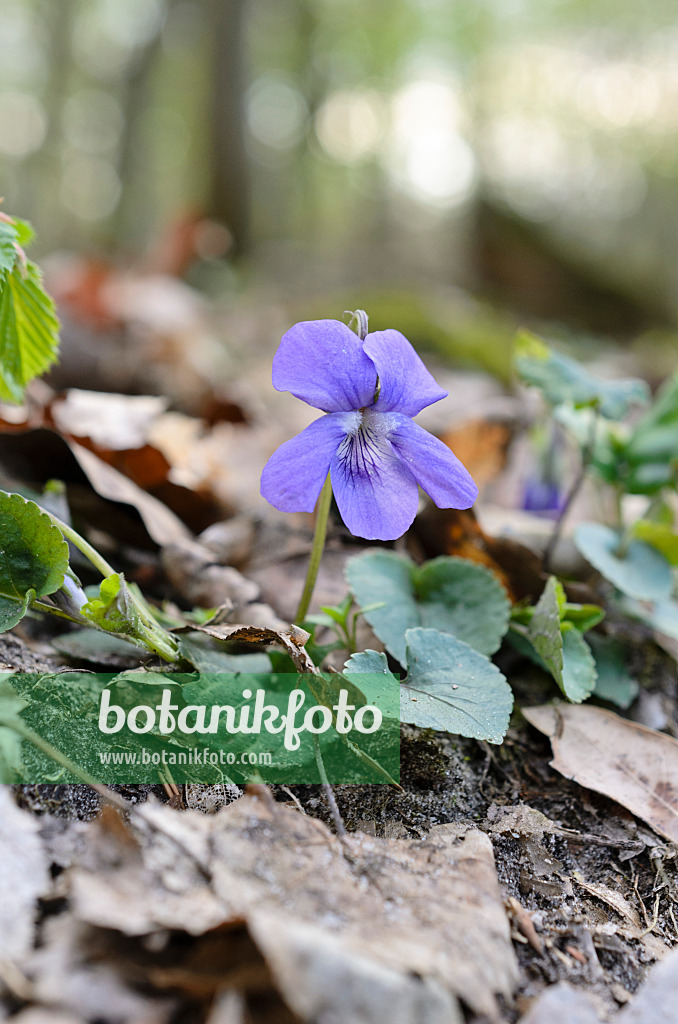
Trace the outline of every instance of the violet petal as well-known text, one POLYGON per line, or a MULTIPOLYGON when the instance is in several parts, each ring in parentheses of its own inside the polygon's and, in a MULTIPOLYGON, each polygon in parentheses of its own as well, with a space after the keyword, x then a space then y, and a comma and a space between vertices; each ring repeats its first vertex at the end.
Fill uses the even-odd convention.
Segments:
POLYGON ((364 351, 374 363, 380 382, 380 394, 374 408, 383 412, 396 411, 412 417, 424 408, 446 397, 448 392, 439 386, 407 339, 397 330, 389 329, 368 334, 364 343, 364 351))
POLYGON ((320 417, 301 432, 280 446, 267 462, 261 477, 261 495, 274 507, 283 512, 313 511, 329 470, 331 462, 341 442, 346 437, 346 413, 337 413, 320 417))
POLYGON ((478 489, 470 474, 448 446, 411 420, 408 416, 391 413, 390 418, 389 439, 395 451, 409 469, 417 482, 439 508, 467 509, 473 505, 477 497, 478 489))
POLYGON ((393 450, 389 442, 382 436, 370 435, 360 431, 356 434, 347 436, 340 446, 331 464, 331 478, 336 501, 344 523, 354 535, 368 539, 391 540, 402 536, 413 522, 418 506, 418 489, 413 475, 393 450))
POLYGON ((298 398, 317 408, 330 412, 355 410, 372 404, 375 390, 377 373, 373 363, 363 350, 363 342, 344 324, 335 320, 319 320, 298 323, 285 333, 273 360, 273 384, 277 391, 289 391, 298 398))

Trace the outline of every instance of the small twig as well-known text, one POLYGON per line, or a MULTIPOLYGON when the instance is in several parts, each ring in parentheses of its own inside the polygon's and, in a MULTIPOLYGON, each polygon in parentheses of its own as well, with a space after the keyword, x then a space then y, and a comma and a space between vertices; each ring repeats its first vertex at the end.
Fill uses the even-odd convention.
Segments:
POLYGON ((306 815, 306 812, 298 797, 295 795, 289 787, 285 785, 281 785, 280 788, 284 792, 289 796, 296 806, 297 810, 304 815, 306 815))
POLYGON ((319 740, 317 734, 313 733, 313 741, 316 761, 321 780, 323 791, 327 800, 338 837, 343 838, 346 834, 346 829, 337 804, 332 787, 329 783, 321 753, 319 740))
MULTIPOLYGON (((652 921, 648 923, 646 929, 640 934, 639 938, 644 938, 648 934, 654 931, 658 921, 659 909, 660 896, 657 894, 654 905, 652 921)), ((645 915, 645 916, 647 920, 647 915, 645 915)))
POLYGON ((555 521, 554 527, 544 552, 543 561, 544 571, 549 572, 553 553, 560 539, 566 517, 572 505, 580 490, 593 459, 598 419, 598 409, 594 406, 591 424, 589 439, 582 452, 580 468, 555 521))

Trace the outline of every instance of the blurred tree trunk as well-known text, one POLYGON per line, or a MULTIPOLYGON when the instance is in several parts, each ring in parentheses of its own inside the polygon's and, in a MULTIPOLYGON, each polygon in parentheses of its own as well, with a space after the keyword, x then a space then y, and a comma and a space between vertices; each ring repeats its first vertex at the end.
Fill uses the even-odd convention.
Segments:
POLYGON ((143 244, 156 225, 157 214, 153 182, 149 172, 152 161, 148 140, 147 116, 152 96, 153 78, 161 51, 161 25, 157 32, 135 56, 123 84, 120 100, 123 112, 123 129, 118 156, 118 173, 123 186, 120 201, 112 219, 111 240, 116 248, 143 244))
POLYGON ((65 212, 62 204, 55 200, 55 189, 58 190, 62 175, 61 155, 61 127, 63 108, 67 97, 72 61, 72 33, 75 14, 75 0, 42 0, 38 7, 37 14, 46 28, 47 48, 47 72, 42 99, 46 116, 47 128, 42 146, 26 163, 26 172, 21 183, 19 208, 24 207, 33 211, 33 218, 39 229, 40 248, 47 252, 63 239, 65 212))
POLYGON ((233 238, 232 255, 241 256, 248 252, 250 237, 250 189, 249 170, 245 145, 244 100, 246 85, 244 26, 245 20, 246 0, 209 0, 209 27, 212 37, 212 74, 210 131, 212 152, 212 176, 208 215, 227 226, 233 238))

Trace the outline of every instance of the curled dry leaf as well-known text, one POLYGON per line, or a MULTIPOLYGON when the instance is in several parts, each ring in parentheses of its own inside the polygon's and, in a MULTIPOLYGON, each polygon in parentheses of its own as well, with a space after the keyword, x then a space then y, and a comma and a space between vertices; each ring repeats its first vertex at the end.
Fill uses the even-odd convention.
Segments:
POLYGON ((251 645, 255 647, 278 646, 283 648, 290 657, 297 671, 317 674, 318 670, 304 648, 310 637, 309 633, 294 625, 288 630, 277 630, 251 625, 240 625, 198 626, 194 624, 179 628, 173 632, 200 632, 223 642, 251 645))
POLYGON ((93 487, 101 496, 110 500, 129 504, 136 508, 150 537, 160 545, 180 542, 190 538, 190 532, 180 519, 166 506, 113 467, 104 462, 90 450, 73 441, 67 441, 68 446, 93 487))
POLYGON ((564 776, 619 803, 646 822, 659 834, 674 842, 678 841, 678 743, 674 738, 621 718, 612 712, 588 705, 563 704, 524 708, 523 713, 530 723, 550 738, 554 755, 551 765, 564 776))

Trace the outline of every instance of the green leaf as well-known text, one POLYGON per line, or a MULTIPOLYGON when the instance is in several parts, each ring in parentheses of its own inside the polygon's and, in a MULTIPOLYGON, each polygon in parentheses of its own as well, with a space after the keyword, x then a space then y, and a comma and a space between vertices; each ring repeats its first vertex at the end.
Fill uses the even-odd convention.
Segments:
POLYGON ((567 602, 562 613, 561 623, 566 622, 570 623, 583 634, 592 629, 604 619, 606 614, 603 608, 592 604, 579 604, 567 602))
POLYGON ((0 633, 3 633, 13 628, 24 616, 31 602, 35 597, 35 591, 29 589, 22 601, 18 601, 12 600, 4 597, 0 597, 0 633))
POLYGON ((95 666, 126 667, 131 663, 138 666, 141 655, 138 647, 130 642, 115 635, 87 628, 74 631, 54 638, 50 641, 53 648, 60 653, 95 666))
POLYGON ((14 224, 0 219, 0 273, 12 270, 16 262, 18 254, 16 246, 18 241, 17 231, 14 224))
POLYGON ((349 560, 346 569, 346 579, 360 607, 380 603, 380 608, 365 613, 364 617, 378 637, 401 663, 405 664, 405 631, 412 626, 420 625, 419 611, 414 594, 412 575, 414 567, 409 560, 387 551, 365 553, 349 560))
POLYGON ((8 784, 15 783, 21 779, 23 765, 21 736, 11 727, 11 723, 19 717, 21 711, 28 706, 28 702, 17 694, 12 684, 14 673, 0 673, 0 784, 8 784))
POLYGON ((404 722, 496 743, 501 743, 508 727, 513 700, 510 686, 498 668, 487 658, 462 641, 436 629, 409 629, 406 634, 408 677, 401 686, 401 718, 404 722))
POLYGON ((577 629, 572 627, 563 631, 563 664, 561 689, 567 698, 574 703, 580 703, 588 698, 594 692, 597 676, 595 661, 587 642, 577 629))
POLYGON ((349 675, 353 672, 392 675, 388 665, 388 660, 386 656, 383 652, 377 652, 373 650, 368 650, 352 654, 345 664, 344 669, 345 674, 349 675))
POLYGON ((270 672, 272 668, 270 656, 263 652, 255 652, 247 654, 232 654, 212 649, 203 641, 207 638, 198 634, 193 634, 191 638, 180 636, 179 641, 179 654, 191 663, 199 672, 212 674, 245 672, 252 673, 263 673, 270 672))
POLYGON ((625 613, 668 637, 678 640, 678 601, 670 599, 656 602, 648 606, 634 600, 626 598, 620 604, 621 610, 625 613))
POLYGON ((33 379, 46 371, 57 358, 59 325, 53 301, 43 289, 41 272, 36 265, 28 261, 25 267, 17 263, 11 271, 7 270, 0 273, 0 400, 21 402, 26 385, 33 379))
POLYGON ((368 650, 351 655, 345 665, 342 674, 359 688, 368 703, 382 707, 388 704, 396 676, 389 670, 387 656, 382 652, 368 650))
POLYGON ((13 217, 12 224, 16 233, 17 241, 20 246, 25 249, 35 239, 35 231, 30 223, 22 219, 13 217))
POLYGON ((634 540, 629 544, 625 554, 621 556, 617 553, 621 543, 621 535, 603 524, 583 523, 575 529, 574 542, 580 552, 604 577, 625 594, 640 600, 661 600, 670 596, 673 584, 671 569, 668 561, 659 551, 642 541, 634 540))
POLYGON ((597 698, 613 703, 624 709, 629 707, 639 692, 639 683, 628 671, 630 648, 616 638, 593 634, 588 640, 595 660, 597 675, 594 694, 597 698))
POLYGON ((565 602, 565 596, 562 586, 555 576, 550 576, 536 606, 531 620, 527 627, 526 636, 544 664, 554 677, 559 686, 563 689, 563 640, 560 621, 565 602))
POLYGON ((636 423, 624 449, 624 455, 627 466, 624 476, 624 482, 628 492, 653 494, 666 485, 675 485, 678 475, 678 454, 676 440, 678 433, 678 371, 659 388, 652 405, 636 423))
POLYGON ((649 388, 645 382, 637 379, 621 380, 601 380, 595 377, 576 361, 550 348, 544 341, 527 331, 520 331, 514 343, 514 364, 517 374, 526 385, 539 387, 548 403, 554 406, 570 402, 576 407, 596 407, 603 417, 614 420, 622 419, 629 411, 632 406, 645 404, 649 398, 649 388))
POLYGON ((556 577, 551 575, 529 621, 525 627, 515 623, 512 630, 512 640, 517 649, 526 654, 551 673, 566 697, 577 704, 590 696, 595 686, 596 674, 594 659, 587 644, 582 635, 583 631, 600 619, 600 610, 593 606, 579 606, 567 604, 563 587, 556 577), (580 619, 578 623, 567 620, 568 611, 580 619), (592 612, 585 612, 578 617, 577 609, 592 609, 592 612), (534 657, 525 649, 525 643, 529 644, 534 652, 534 657))
POLYGON ((437 629, 451 634, 469 644, 481 653, 490 654, 497 650, 507 629, 510 612, 510 604, 505 590, 488 569, 461 558, 443 556, 418 567, 407 559, 388 551, 367 552, 349 561, 346 572, 349 585, 368 623, 393 656, 405 665, 406 652, 405 633, 407 629, 421 627, 437 629))
POLYGON ((137 608, 133 601, 127 584, 122 574, 116 573, 105 578, 100 585, 98 598, 91 599, 82 606, 81 614, 103 630, 138 638, 143 631, 143 626, 137 608))
POLYGON ((68 546, 61 532, 52 522, 48 515, 40 509, 38 505, 18 495, 0 491, 0 594, 22 602, 31 591, 35 592, 34 596, 41 597, 52 593, 62 587, 69 558, 68 546))
POLYGON ((632 532, 634 537, 641 540, 660 551, 672 566, 678 566, 678 534, 667 523, 654 522, 646 519, 642 519, 633 525, 632 532))

